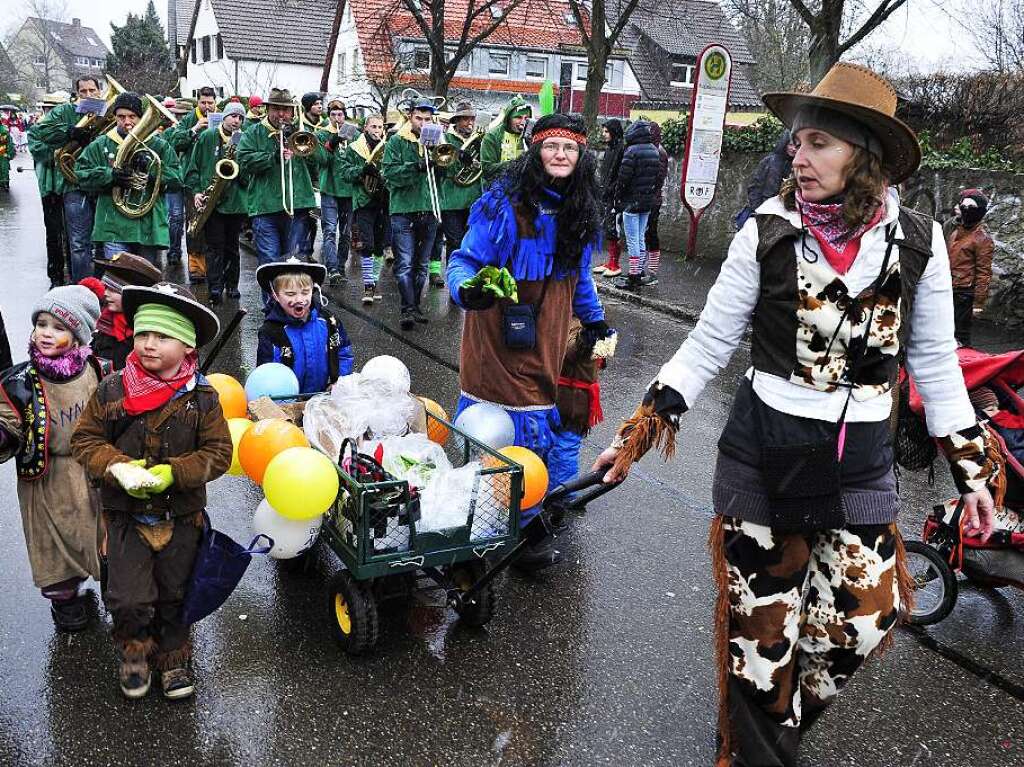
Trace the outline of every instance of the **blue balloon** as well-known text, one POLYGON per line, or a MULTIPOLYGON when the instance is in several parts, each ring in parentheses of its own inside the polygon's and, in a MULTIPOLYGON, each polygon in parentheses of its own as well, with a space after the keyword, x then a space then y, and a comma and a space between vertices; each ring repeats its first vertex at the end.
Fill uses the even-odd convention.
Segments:
POLYGON ((263 396, 276 397, 293 397, 299 393, 299 382, 292 369, 282 363, 265 363, 255 368, 246 379, 245 385, 246 399, 250 402, 263 396))

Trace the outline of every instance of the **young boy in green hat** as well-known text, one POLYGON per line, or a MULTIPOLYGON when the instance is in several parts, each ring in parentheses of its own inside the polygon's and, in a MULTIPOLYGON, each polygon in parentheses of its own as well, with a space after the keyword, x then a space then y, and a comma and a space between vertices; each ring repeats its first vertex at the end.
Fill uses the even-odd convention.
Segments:
POLYGON ((192 696, 195 687, 189 667, 192 651, 189 625, 181 622, 181 609, 204 526, 206 484, 225 473, 232 459, 232 443, 217 393, 198 369, 196 349, 211 341, 219 331, 218 318, 182 286, 160 282, 152 287, 126 286, 122 293, 122 309, 134 332, 134 351, 128 356, 125 369, 103 380, 83 413, 72 438, 73 455, 100 486, 107 531, 108 580, 105 599, 113 618, 113 637, 121 657, 119 677, 122 694, 133 700, 149 692, 152 663, 161 673, 162 693, 171 700, 192 696))

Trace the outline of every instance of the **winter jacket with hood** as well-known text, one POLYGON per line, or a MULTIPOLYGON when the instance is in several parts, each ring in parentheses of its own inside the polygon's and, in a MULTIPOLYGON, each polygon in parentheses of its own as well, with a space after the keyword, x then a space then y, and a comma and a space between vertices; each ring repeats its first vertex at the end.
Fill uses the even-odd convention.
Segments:
POLYGON ((786 150, 791 140, 790 131, 786 130, 781 135, 771 153, 763 157, 750 179, 747 189, 747 206, 737 214, 735 224, 737 232, 762 203, 778 194, 783 181, 791 174, 792 159, 786 150))
POLYGON ((987 300, 991 280, 994 243, 982 222, 968 229, 955 219, 944 226, 950 262, 953 288, 957 290, 974 290, 974 308, 984 308, 987 300))
POLYGON ((623 130, 622 123, 617 119, 610 119, 605 122, 603 127, 609 131, 610 139, 602 157, 600 172, 600 180, 602 187, 602 196, 605 203, 609 205, 613 202, 616 178, 624 149, 623 142, 623 130))
POLYGON ((630 127, 625 136, 625 147, 616 180, 615 193, 616 209, 631 212, 643 212, 652 210, 660 204, 658 185, 661 174, 661 163, 659 154, 652 141, 649 121, 638 121, 630 127))
POLYGON ((668 168, 668 153, 662 145, 662 135, 661 126, 657 123, 651 122, 649 126, 651 134, 652 142, 658 151, 661 168, 659 175, 657 189, 657 194, 659 202, 657 207, 659 207, 663 198, 663 194, 664 184, 667 178, 668 168))
POLYGON ((291 367, 299 382, 301 394, 323 392, 341 376, 349 375, 353 370, 354 359, 351 343, 343 325, 324 307, 314 306, 305 322, 288 316, 276 302, 268 308, 266 319, 258 334, 257 365, 269 362, 278 362, 291 367))

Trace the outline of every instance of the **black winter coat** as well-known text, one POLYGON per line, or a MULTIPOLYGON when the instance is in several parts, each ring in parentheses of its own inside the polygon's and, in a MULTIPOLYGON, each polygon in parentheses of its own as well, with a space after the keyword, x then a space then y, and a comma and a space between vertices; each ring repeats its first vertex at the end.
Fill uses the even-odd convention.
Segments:
POLYGON ((660 205, 659 182, 662 172, 661 160, 658 150, 653 144, 648 122, 639 121, 630 127, 625 136, 626 147, 621 161, 616 182, 616 210, 639 212, 650 211, 660 205))

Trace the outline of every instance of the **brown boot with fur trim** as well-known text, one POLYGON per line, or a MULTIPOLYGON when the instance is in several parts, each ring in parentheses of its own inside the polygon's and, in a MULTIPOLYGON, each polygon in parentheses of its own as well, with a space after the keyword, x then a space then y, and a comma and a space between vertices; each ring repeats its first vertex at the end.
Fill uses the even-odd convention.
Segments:
POLYGON ((192 647, 191 642, 187 642, 177 650, 158 654, 155 660, 155 665, 160 671, 160 679, 164 697, 170 700, 178 700, 190 697, 194 694, 194 681, 189 666, 192 653, 192 647))
POLYGON ((148 692, 151 685, 151 671, 148 658, 155 651, 156 645, 152 639, 146 640, 128 640, 123 643, 121 649, 122 660, 119 671, 119 681, 121 690, 126 698, 133 700, 143 698, 148 692))

